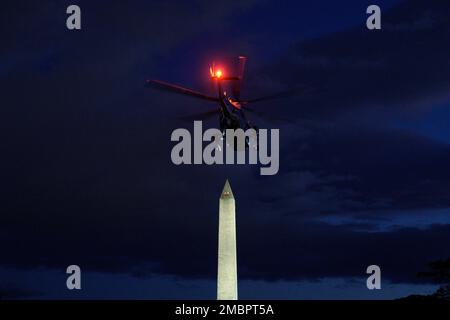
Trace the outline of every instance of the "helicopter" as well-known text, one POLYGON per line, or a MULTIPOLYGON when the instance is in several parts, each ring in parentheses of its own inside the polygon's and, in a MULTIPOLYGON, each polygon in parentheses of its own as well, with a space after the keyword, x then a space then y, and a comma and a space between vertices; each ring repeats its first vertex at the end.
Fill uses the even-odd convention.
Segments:
POLYGON ((209 69, 210 74, 210 78, 214 86, 217 91, 217 95, 209 95, 184 87, 159 80, 147 80, 145 86, 176 93, 186 95, 208 101, 218 102, 219 108, 213 109, 203 113, 195 115, 196 119, 206 118, 211 116, 218 115, 219 121, 219 127, 224 137, 227 129, 235 130, 240 129, 244 130, 253 129, 258 133, 258 128, 249 121, 243 111, 255 112, 247 105, 255 103, 285 96, 292 92, 286 91, 262 97, 251 99, 241 99, 241 89, 244 76, 246 62, 247 58, 244 56, 239 56, 237 66, 238 74, 234 76, 227 75, 223 68, 216 68, 214 61, 209 69), (224 88, 231 84, 231 92, 231 97, 224 88))

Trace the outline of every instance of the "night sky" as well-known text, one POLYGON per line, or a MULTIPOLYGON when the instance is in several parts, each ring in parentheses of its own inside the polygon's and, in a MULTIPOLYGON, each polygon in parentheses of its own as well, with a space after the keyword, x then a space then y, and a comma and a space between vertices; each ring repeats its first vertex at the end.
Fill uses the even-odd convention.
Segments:
MULTIPOLYGON (((438 287, 416 276, 429 262, 450 257, 450 1, 444 0, 251 1, 18 1, 2 1, 0 13, 0 135, 0 297, 10 299, 96 298, 153 299, 216 299, 218 203, 221 190, 228 177, 236 198, 237 216, 239 299, 390 299, 416 294, 430 294, 438 287), (229 61, 239 55, 249 56, 242 96, 250 98, 286 89, 311 88, 303 93, 252 106, 263 114, 247 114, 259 128, 280 128, 280 170, 275 176, 260 176, 258 165, 174 165, 170 160, 172 130, 194 126, 180 118, 214 108, 216 104, 146 88, 145 79, 161 79, 210 93, 209 64, 213 61, 229 61), (366 7, 372 3, 382 7, 382 30, 370 31, 366 28, 366 7), (374 263, 382 267, 382 291, 366 289, 366 267, 374 263), (71 3, 81 6, 82 30, 70 32, 66 27, 66 9, 71 3), (73 263, 82 269, 82 291, 66 289, 66 268, 73 263)), ((218 127, 218 119, 211 119, 204 126, 218 127)))

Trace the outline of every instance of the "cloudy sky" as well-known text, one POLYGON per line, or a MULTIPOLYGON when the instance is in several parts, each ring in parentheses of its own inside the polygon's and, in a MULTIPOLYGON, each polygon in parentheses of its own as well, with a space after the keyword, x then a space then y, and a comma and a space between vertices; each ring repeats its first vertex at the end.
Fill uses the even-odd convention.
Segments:
MULTIPOLYGON (((255 1, 76 1, 82 11, 82 31, 69 31, 66 27, 66 9, 73 1, 19 1, 2 2, 0 25, 1 143, 0 172, 0 297, 44 299, 53 298, 214 299, 216 291, 218 199, 226 178, 230 179, 237 205, 239 295, 243 299, 386 299, 433 292, 437 287, 416 276, 430 261, 450 257, 450 2, 442 0, 255 1), (174 166, 170 159, 172 130, 183 127, 192 130, 193 125, 179 118, 214 108, 215 104, 144 88, 145 79, 156 78, 204 91, 211 90, 207 71, 211 60, 228 61, 241 53, 249 57, 243 96, 248 98, 285 89, 311 88, 302 94, 253 106, 261 113, 247 115, 259 128, 280 128, 280 170, 276 176, 260 176, 258 166, 174 166), (375 3, 382 8, 382 31, 369 31, 365 26, 367 5, 375 3), (75 264, 82 268, 82 290, 77 292, 66 290, 66 266, 75 264), (366 268, 373 263, 382 269, 382 291, 369 291, 366 287, 366 268)), ((204 125, 218 126, 214 118, 204 125)))

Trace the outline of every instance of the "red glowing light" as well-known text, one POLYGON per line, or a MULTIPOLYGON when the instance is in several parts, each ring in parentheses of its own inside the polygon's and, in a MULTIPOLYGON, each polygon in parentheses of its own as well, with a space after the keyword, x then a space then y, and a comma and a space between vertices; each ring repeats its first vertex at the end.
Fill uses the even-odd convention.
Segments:
POLYGON ((220 69, 216 71, 215 75, 218 79, 219 78, 222 76, 222 72, 220 69))

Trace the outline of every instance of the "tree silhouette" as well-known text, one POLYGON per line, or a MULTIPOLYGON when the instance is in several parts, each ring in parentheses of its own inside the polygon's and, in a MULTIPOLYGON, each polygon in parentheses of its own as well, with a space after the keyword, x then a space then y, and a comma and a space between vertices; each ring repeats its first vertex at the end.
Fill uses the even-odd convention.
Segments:
POLYGON ((432 295, 439 299, 446 300, 450 300, 450 257, 445 260, 439 260, 432 262, 428 265, 431 271, 421 272, 418 275, 421 277, 426 277, 439 284, 440 284, 440 288, 432 295))

